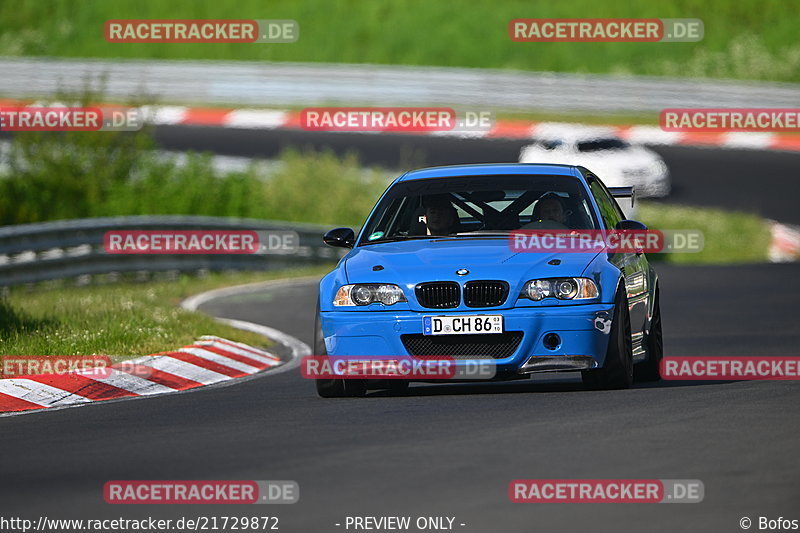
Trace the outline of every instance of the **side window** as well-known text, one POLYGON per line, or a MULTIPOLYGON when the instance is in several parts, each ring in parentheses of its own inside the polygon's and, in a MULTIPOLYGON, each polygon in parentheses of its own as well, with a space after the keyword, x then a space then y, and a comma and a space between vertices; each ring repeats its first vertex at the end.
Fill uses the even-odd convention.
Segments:
POLYGON ((608 229, 613 229, 620 221, 624 219, 624 216, 614 200, 600 182, 595 178, 591 177, 589 180, 589 187, 598 205, 600 212, 605 224, 608 229))

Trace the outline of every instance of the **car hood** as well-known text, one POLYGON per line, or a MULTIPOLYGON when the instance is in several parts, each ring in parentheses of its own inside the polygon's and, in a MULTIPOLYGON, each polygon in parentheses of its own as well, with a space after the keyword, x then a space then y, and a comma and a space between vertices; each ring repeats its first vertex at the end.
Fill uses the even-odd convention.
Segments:
POLYGON ((504 280, 509 282, 511 291, 519 291, 526 281, 533 278, 571 276, 580 276, 597 253, 522 253, 511 250, 508 238, 479 238, 462 237, 426 240, 412 240, 392 243, 374 244, 356 248, 345 260, 345 270, 349 283, 394 283, 411 292, 416 284, 429 281, 455 281, 461 283, 472 280, 504 280), (456 272, 460 269, 467 269, 469 273, 460 277, 456 272), (548 264, 555 259, 560 260, 559 264, 548 264))

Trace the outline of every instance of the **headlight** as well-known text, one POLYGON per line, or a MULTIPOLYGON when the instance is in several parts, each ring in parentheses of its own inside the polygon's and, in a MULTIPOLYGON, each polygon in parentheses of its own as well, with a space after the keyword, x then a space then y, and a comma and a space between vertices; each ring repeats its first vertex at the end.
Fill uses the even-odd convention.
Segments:
POLYGON ((574 279, 559 279, 553 284, 555 296, 559 299, 574 299, 578 292, 578 284, 574 279))
POLYGON ((550 278, 546 279, 529 280, 524 286, 519 296, 521 298, 527 298, 535 301, 539 301, 548 297, 554 297, 562 300, 585 299, 596 298, 599 294, 598 289, 594 281, 588 278, 550 278))
POLYGON ((338 290, 333 303, 334 306, 364 306, 374 303, 380 303, 389 306, 399 302, 403 302, 407 301, 401 289, 397 285, 391 284, 353 284, 343 286, 338 290))

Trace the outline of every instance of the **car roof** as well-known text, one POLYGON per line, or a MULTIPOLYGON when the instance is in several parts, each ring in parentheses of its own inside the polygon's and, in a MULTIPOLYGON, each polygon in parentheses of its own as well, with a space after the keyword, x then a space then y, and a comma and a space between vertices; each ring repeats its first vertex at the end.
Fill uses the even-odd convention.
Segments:
POLYGON ((396 182, 433 178, 456 177, 460 178, 472 176, 501 175, 560 175, 574 177, 582 177, 578 167, 573 165, 549 164, 507 163, 499 164, 482 164, 458 165, 424 168, 408 172, 397 178, 396 182))

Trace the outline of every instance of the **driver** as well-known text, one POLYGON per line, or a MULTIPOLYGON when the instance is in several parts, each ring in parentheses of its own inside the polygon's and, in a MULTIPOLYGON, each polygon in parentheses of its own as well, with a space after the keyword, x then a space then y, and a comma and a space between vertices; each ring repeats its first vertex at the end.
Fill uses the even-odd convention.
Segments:
POLYGON ((459 224, 459 220, 456 208, 450 202, 445 196, 434 196, 428 198, 425 203, 426 207, 425 220, 428 235, 448 235, 456 232, 459 224))
POLYGON ((531 223, 525 225, 522 229, 569 229, 566 224, 568 213, 564 208, 561 199, 555 193, 547 193, 539 198, 533 211, 533 215, 531 223))

